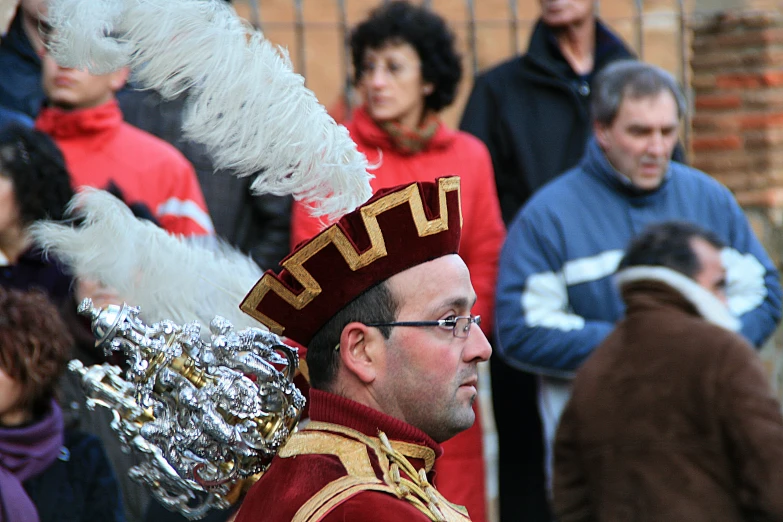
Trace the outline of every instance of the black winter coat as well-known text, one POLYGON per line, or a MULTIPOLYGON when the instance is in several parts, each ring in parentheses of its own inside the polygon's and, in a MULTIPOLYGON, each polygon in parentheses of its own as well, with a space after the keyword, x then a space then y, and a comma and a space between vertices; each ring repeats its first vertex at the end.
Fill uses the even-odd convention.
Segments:
POLYGON ((185 95, 166 101, 155 91, 138 91, 129 87, 118 93, 118 99, 125 121, 172 144, 193 164, 211 217, 217 234, 233 246, 250 255, 262 269, 278 269, 278 264, 289 252, 291 196, 258 195, 251 194, 250 186, 254 177, 237 178, 228 172, 216 172, 205 146, 187 139, 182 133, 182 121, 187 99, 185 95))
POLYGON ((589 109, 590 83, 594 75, 611 62, 634 57, 621 41, 601 23, 597 21, 595 65, 593 75, 583 77, 575 74, 557 46, 552 31, 539 21, 534 30, 526 54, 512 59, 478 76, 464 112, 460 128, 476 136, 486 144, 491 154, 504 223, 509 223, 516 213, 532 194, 550 180, 576 165, 583 154, 591 129, 589 109))
POLYGON ((65 430, 65 450, 58 459, 41 474, 24 482, 23 486, 35 505, 41 522, 125 522, 118 484, 105 453, 98 438, 92 435, 70 430, 65 430))

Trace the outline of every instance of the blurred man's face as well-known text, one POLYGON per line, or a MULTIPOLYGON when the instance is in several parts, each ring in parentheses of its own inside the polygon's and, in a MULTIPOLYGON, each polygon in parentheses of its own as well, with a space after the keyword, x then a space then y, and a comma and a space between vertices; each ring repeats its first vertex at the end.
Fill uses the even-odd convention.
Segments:
POLYGON ((541 20, 548 26, 554 28, 564 28, 571 25, 578 25, 593 19, 594 0, 539 0, 541 7, 541 20))
POLYGON ((677 105, 674 97, 670 91, 663 91, 656 95, 639 98, 624 97, 615 120, 608 126, 597 123, 594 130, 598 142, 612 166, 638 188, 644 190, 654 190, 660 186, 667 170, 672 153, 678 139, 679 122, 677 105))
POLYGON ((127 78, 127 70, 123 69, 104 75, 93 75, 84 70, 61 67, 57 64, 50 54, 46 53, 42 57, 42 68, 43 88, 47 98, 52 106, 66 110, 73 110, 91 108, 104 104, 113 98, 115 92, 123 86, 127 78))
POLYGON ((701 269, 694 278, 697 283, 711 293, 725 304, 728 302, 726 294, 726 272, 722 263, 720 251, 707 241, 698 237, 691 239, 691 248, 699 260, 701 269))

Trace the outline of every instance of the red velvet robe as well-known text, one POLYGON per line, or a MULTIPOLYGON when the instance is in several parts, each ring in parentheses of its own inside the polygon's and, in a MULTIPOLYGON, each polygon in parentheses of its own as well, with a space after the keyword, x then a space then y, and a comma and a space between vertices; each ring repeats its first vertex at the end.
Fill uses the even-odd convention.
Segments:
MULTIPOLYGON (((357 452, 372 467, 371 472, 382 478, 380 461, 363 445, 347 439, 351 451, 340 451, 338 447, 345 441, 339 440, 334 444, 311 448, 310 453, 298 453, 291 457, 291 441, 273 461, 269 469, 250 490, 239 512, 236 522, 291 522, 303 506, 314 497, 324 498, 324 488, 328 485, 332 487, 338 479, 349 480, 349 476, 354 476, 347 471, 346 459, 352 461, 357 452)), ((442 453, 440 446, 419 429, 351 400, 319 390, 310 390, 310 417, 312 423, 328 423, 353 430, 369 437, 376 437, 381 430, 393 443, 402 442, 408 448, 400 450, 415 468, 428 470, 442 453)), ((324 516, 315 519, 327 522, 345 521, 358 522, 387 522, 404 520, 408 522, 429 521, 428 517, 410 502, 385 491, 361 490, 345 496, 341 501, 336 501, 324 516)), ((322 433, 305 428, 300 434, 310 435, 322 433)), ((434 472, 430 471, 427 478, 432 481, 434 472)), ((470 520, 465 516, 460 520, 470 520)))

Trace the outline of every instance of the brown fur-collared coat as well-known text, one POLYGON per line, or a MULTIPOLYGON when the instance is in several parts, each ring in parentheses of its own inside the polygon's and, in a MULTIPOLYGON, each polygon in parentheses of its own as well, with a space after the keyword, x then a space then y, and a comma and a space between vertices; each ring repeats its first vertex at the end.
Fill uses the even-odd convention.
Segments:
POLYGON ((691 279, 661 267, 636 267, 621 273, 622 294, 627 306, 627 316, 586 362, 575 377, 572 399, 563 414, 556 438, 553 493, 558 522, 585 521, 702 521, 783 520, 783 419, 757 355, 748 343, 732 331, 737 323, 720 302, 691 279))

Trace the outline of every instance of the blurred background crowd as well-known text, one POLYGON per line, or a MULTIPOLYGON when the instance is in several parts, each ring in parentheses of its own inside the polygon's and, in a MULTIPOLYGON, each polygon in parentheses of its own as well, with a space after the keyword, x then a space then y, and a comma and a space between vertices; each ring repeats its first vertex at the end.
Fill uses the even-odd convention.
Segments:
MULTIPOLYGON (((532 197, 564 172, 608 160, 638 190, 671 192, 669 159, 703 170, 734 193, 714 191, 720 202, 696 215, 683 201, 641 211, 628 231, 618 232, 598 219, 583 235, 616 236, 621 249, 648 223, 672 218, 694 221, 721 237, 709 244, 737 252, 738 272, 758 274, 757 280, 731 279, 735 289, 744 284, 758 300, 737 305, 745 339, 759 349, 769 384, 777 390, 781 366, 773 333, 780 317, 779 267, 783 221, 783 131, 783 27, 778 4, 761 0, 447 0, 416 2, 233 0, 237 12, 289 51, 295 68, 337 121, 346 125, 359 149, 380 167, 374 171, 373 190, 449 174, 461 176, 464 226, 460 253, 469 268, 478 299, 474 312, 496 350, 483 375, 476 426, 445 443, 445 458, 438 463, 438 489, 451 501, 468 506, 473 521, 552 520, 551 460, 557 422, 566 400, 552 380, 569 381, 582 360, 546 362, 536 348, 575 344, 588 354, 605 339, 623 312, 619 294, 591 293, 578 286, 607 279, 618 267, 623 251, 601 246, 601 273, 566 279, 597 257, 573 253, 584 238, 563 234, 560 218, 538 208, 556 207, 562 194, 532 197), (642 132, 660 132, 657 143, 636 154, 618 126, 624 117, 626 88, 664 104, 641 110, 642 132), (641 71, 618 69, 607 72, 604 106, 597 102, 596 77, 611 64, 638 60, 658 67, 641 71), (658 163, 661 173, 649 188, 633 166, 619 166, 638 158, 658 163), (537 339, 541 329, 589 335, 565 339, 537 339), (669 109, 673 123, 651 120, 669 109), (543 251, 544 261, 515 251, 543 251), (597 105, 610 112, 603 121, 594 114, 597 105), (613 107, 611 80, 620 77, 617 90, 613 107), (543 280, 541 292, 532 297, 528 291, 543 280)), ((176 520, 126 475, 134 459, 122 451, 110 429, 108 412, 88 410, 76 380, 64 372, 65 360, 76 357, 88 365, 106 361, 74 307, 85 296, 100 305, 123 300, 99 281, 76 279, 57 260, 44 256, 31 239, 29 227, 39 220, 64 220, 68 200, 83 187, 106 189, 125 201, 137 216, 177 235, 217 237, 252 257, 262 269, 276 269, 291 247, 315 234, 324 226, 293 198, 250 194, 251 180, 215 171, 204 146, 188 140, 180 131, 188 93, 167 101, 154 91, 137 90, 127 69, 100 76, 58 66, 46 51, 46 0, 0 1, 0 378, 0 495, 9 520, 28 520, 32 509, 43 520, 176 520)), ((576 220, 583 222, 607 210, 597 203, 576 220)), ((627 195, 630 215, 643 206, 635 193, 627 195)), ((210 515, 209 520, 228 520, 234 509, 210 515)), ((698 238, 701 232, 674 230, 698 238)))

